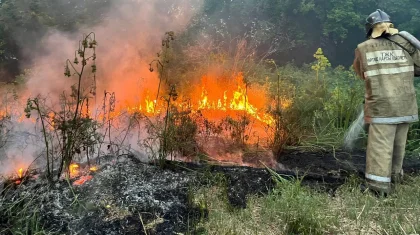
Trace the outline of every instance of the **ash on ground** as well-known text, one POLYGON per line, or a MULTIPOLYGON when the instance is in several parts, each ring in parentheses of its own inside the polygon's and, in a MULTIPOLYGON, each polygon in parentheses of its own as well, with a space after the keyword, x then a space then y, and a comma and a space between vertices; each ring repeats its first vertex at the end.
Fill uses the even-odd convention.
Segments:
MULTIPOLYGON (((191 202, 191 195, 197 187, 210 186, 214 183, 206 176, 222 174, 225 180, 227 198, 231 205, 238 208, 246 207, 247 196, 267 194, 275 185, 275 181, 266 169, 240 166, 226 166, 180 162, 167 162, 169 167, 163 168, 142 162, 133 156, 122 156, 117 158, 113 157, 99 165, 97 171, 80 176, 70 180, 63 180, 51 185, 44 179, 32 177, 24 181, 14 188, 4 189, 0 198, 0 208, 9 208, 13 206, 23 207, 22 211, 2 211, 0 218, 0 233, 13 234, 2 228, 11 226, 10 221, 4 214, 18 218, 20 214, 28 216, 21 221, 30 221, 35 213, 43 229, 61 234, 145 234, 145 230, 150 234, 197 234, 196 224, 206 216, 209 212, 198 207, 191 202), (74 182, 87 175, 91 175, 86 182, 78 186, 73 186, 74 182)), ((304 184, 331 192, 335 190, 344 183, 349 175, 362 174, 364 167, 364 153, 349 154, 344 152, 324 153, 312 153, 295 151, 283 154, 279 161, 286 170, 276 171, 285 176, 296 177, 296 171, 305 172, 304 184)), ((406 160, 404 168, 406 172, 417 173, 420 167, 419 160, 406 160)))
POLYGON ((39 177, 20 185, 8 195, 4 196, 2 204, 13 203, 24 198, 31 200, 31 205, 36 206, 41 219, 41 225, 49 231, 65 234, 144 234, 144 228, 149 229, 148 234, 171 234, 188 230, 189 223, 193 223, 197 214, 195 210, 188 202, 188 189, 194 184, 195 178, 192 174, 186 171, 173 171, 163 170, 156 166, 140 163, 132 157, 120 157, 118 162, 109 162, 102 165, 93 175, 92 179, 78 186, 70 186, 77 178, 68 181, 64 180, 49 186, 47 182, 39 177))

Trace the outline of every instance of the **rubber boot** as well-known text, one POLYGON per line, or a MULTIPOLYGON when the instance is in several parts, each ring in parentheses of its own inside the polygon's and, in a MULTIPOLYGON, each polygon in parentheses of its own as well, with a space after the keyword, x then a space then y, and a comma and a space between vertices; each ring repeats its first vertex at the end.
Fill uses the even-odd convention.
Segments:
POLYGON ((394 184, 401 184, 403 182, 403 178, 404 174, 403 175, 403 171, 402 169, 400 173, 393 173, 391 177, 391 182, 394 184))
POLYGON ((392 194, 392 188, 391 183, 381 183, 369 180, 366 180, 366 184, 369 191, 375 194, 376 196, 381 197, 386 197, 392 194))

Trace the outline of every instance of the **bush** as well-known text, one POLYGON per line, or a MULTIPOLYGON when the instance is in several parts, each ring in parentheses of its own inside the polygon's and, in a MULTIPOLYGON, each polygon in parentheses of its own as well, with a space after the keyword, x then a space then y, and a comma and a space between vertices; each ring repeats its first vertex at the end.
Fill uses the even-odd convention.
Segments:
MULTIPOLYGON (((306 65, 300 68, 290 65, 277 68, 281 78, 280 93, 292 101, 290 106, 279 113, 281 119, 282 131, 286 133, 287 137, 286 145, 302 145, 315 144, 319 146, 327 146, 340 147, 345 132, 356 118, 363 102, 363 93, 364 95, 363 81, 357 78, 352 70, 339 66, 335 68, 329 68, 326 58, 322 56, 322 51, 319 50, 314 56, 318 59, 311 65, 306 65)), ((271 84, 275 83, 272 75, 271 84)), ((271 89, 271 93, 277 92, 271 89)))

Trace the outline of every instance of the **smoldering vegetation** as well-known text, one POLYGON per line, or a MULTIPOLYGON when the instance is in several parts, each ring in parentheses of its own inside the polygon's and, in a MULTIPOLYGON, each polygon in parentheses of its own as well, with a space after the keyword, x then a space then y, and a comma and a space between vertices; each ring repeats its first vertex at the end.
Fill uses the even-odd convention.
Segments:
MULTIPOLYGON (((0 142, 1 232, 33 234, 65 233, 76 234, 160 234, 183 233, 191 234, 259 230, 251 222, 241 229, 231 228, 230 220, 215 217, 229 212, 233 219, 241 219, 242 213, 257 213, 258 218, 244 216, 245 220, 263 218, 282 218, 277 225, 292 233, 339 232, 318 202, 331 200, 340 203, 343 188, 355 192, 359 185, 354 179, 363 176, 366 134, 359 122, 363 95, 363 83, 355 75, 350 63, 354 46, 363 39, 363 29, 357 25, 372 7, 378 7, 376 1, 366 1, 362 4, 345 1, 326 2, 253 0, 241 1, 186 0, 78 1, 0 1, 0 73, 2 77, 0 112, 0 142), (289 200, 291 204, 273 203, 270 208, 282 208, 280 214, 260 215, 261 207, 248 202, 268 194, 267 201, 278 197, 289 200)), ((418 11, 407 12, 392 1, 383 1, 379 5, 393 10, 398 27, 417 33, 418 11)), ((415 177, 418 173, 419 131, 415 123, 409 133, 405 171, 415 177)), ((397 221, 406 231, 414 231, 411 214, 403 222, 397 221)), ((354 208, 357 222, 369 206, 357 204, 354 208)), ((399 231, 393 223, 378 224, 385 231, 399 231)), ((404 1, 400 3, 418 10, 418 3, 404 1)))
MULTIPOLYGON (((162 33, 171 30, 183 31, 190 19, 200 8, 200 2, 182 1, 157 1, 152 4, 145 1, 100 1, 89 3, 80 1, 74 3, 56 2, 52 5, 32 4, 25 6, 21 3, 4 2, 2 8, 16 8, 24 11, 39 10, 56 20, 57 28, 41 26, 33 28, 26 25, 21 28, 11 29, 11 37, 17 39, 16 43, 23 58, 20 62, 20 68, 30 68, 24 76, 24 83, 17 87, 13 87, 13 93, 5 94, 2 113, 12 118, 7 127, 11 126, 10 122, 25 129, 20 130, 33 136, 37 135, 40 127, 36 127, 33 122, 24 119, 24 108, 27 99, 41 95, 46 100, 45 105, 54 109, 60 106, 60 95, 69 92, 71 86, 76 82, 72 79, 62 79, 63 67, 67 59, 74 60, 81 35, 93 32, 102 45, 95 51, 101 58, 96 64, 100 69, 97 75, 90 70, 84 74, 84 80, 82 86, 94 93, 112 92, 118 97, 117 106, 127 106, 127 101, 134 106, 137 100, 145 100, 144 91, 155 92, 158 81, 157 75, 149 72, 149 64, 155 56, 161 42, 162 33), (65 21, 81 21, 80 25, 67 28, 65 21), (68 15, 60 16, 59 12, 64 12, 68 15), (34 37, 35 41, 30 41, 27 37, 34 37), (88 10, 88 13, 83 13, 79 10, 88 10), (30 7, 39 7, 34 10, 30 7)), ((43 147, 39 143, 27 147, 24 152, 13 154, 14 158, 18 158, 27 165, 35 159, 43 147)), ((25 136, 18 137, 16 132, 13 136, 3 136, 9 143, 6 147, 6 153, 11 149, 15 150, 20 144, 26 142, 25 136)), ((104 104, 100 98, 91 101, 91 110, 97 114, 104 104)), ((10 169, 10 161, 6 161, 12 154, 2 154, 3 162, 2 169, 10 169)), ((7 91, 10 87, 6 87, 3 91, 7 91)))

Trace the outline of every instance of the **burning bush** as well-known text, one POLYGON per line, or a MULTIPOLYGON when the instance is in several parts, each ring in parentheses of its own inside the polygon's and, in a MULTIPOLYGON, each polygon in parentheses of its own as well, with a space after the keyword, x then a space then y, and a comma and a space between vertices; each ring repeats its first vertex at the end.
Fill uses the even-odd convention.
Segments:
POLYGON ((95 51, 97 44, 94 32, 83 36, 83 38, 79 43, 79 47, 75 52, 75 57, 73 62, 67 59, 66 63, 64 75, 68 77, 77 76, 77 83, 71 87, 71 93, 68 97, 64 91, 60 98, 60 104, 61 108, 58 112, 56 107, 47 107, 46 99, 39 96, 35 98, 29 98, 25 109, 26 117, 30 118, 34 111, 41 125, 42 134, 45 146, 46 162, 47 178, 51 181, 54 179, 53 172, 55 166, 58 166, 57 179, 61 177, 63 169, 66 169, 69 175, 72 171, 71 166, 74 155, 80 152, 82 148, 88 148, 97 142, 96 128, 97 124, 93 119, 89 117, 89 103, 90 95, 96 96, 96 91, 95 80, 90 82, 93 84, 88 95, 85 91, 86 87, 86 76, 84 73, 88 66, 88 62, 91 62, 90 66, 92 75, 96 73, 96 51, 95 51), (52 148, 55 144, 59 149, 52 148), (86 105, 86 110, 82 110, 84 105, 86 105), (53 162, 58 160, 58 163, 53 162))

